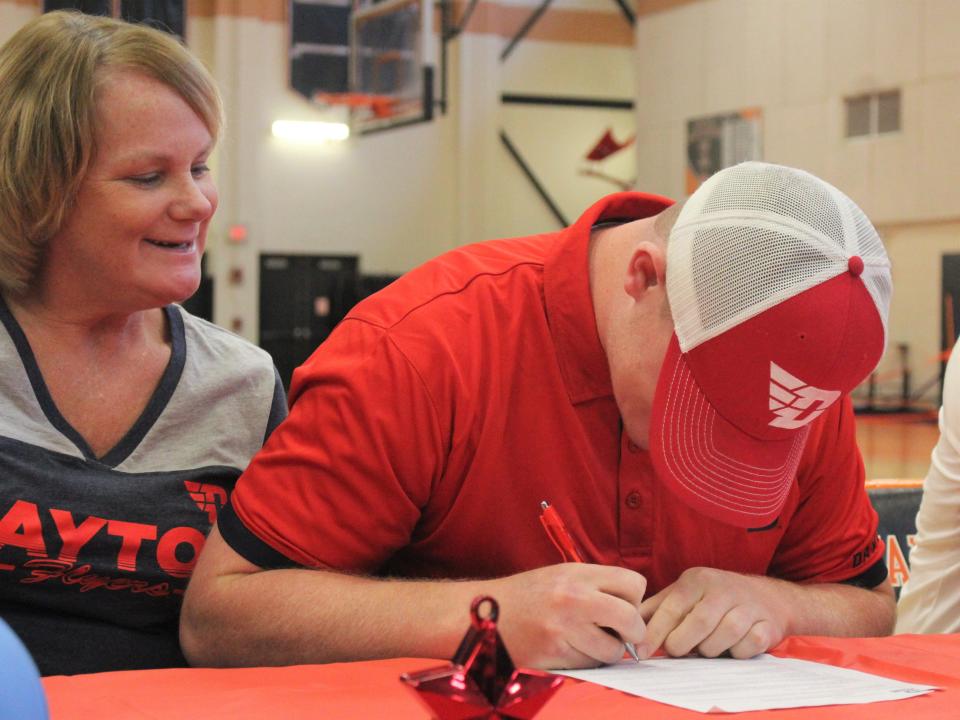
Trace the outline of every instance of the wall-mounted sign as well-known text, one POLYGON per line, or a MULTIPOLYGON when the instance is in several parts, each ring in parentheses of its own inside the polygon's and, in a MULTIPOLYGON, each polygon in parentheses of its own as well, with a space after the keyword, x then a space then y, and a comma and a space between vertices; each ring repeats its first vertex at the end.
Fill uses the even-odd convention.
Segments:
POLYGON ((762 159, 762 112, 760 108, 747 108, 736 112, 687 120, 687 147, 686 192, 691 195, 703 181, 719 170, 745 161, 762 159))

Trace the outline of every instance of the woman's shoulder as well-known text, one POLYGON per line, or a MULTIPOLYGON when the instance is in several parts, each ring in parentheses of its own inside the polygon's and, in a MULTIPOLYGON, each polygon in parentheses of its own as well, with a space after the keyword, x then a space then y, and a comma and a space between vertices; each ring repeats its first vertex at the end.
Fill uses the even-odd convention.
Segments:
POLYGON ((269 353, 246 339, 218 325, 190 313, 181 306, 173 305, 172 309, 182 318, 184 339, 186 343, 188 357, 192 355, 194 360, 204 365, 207 361, 214 362, 220 367, 226 367, 269 370, 273 374, 274 363, 269 353))

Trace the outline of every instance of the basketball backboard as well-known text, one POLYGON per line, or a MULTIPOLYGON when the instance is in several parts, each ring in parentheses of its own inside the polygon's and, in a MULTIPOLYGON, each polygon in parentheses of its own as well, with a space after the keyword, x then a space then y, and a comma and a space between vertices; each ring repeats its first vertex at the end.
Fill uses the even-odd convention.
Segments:
POLYGON ((370 102, 354 103, 351 109, 351 124, 354 132, 362 134, 432 119, 434 100, 433 60, 435 43, 431 0, 383 0, 374 3, 362 0, 354 5, 351 15, 349 81, 349 92, 355 97, 368 98, 370 102))

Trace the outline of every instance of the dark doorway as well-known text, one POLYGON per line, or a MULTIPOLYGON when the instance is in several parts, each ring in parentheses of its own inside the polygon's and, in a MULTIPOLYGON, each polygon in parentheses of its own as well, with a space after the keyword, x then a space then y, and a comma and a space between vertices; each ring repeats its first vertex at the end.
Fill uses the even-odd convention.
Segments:
POLYGON ((259 334, 260 346, 270 353, 287 389, 294 369, 302 363, 330 333, 356 302, 358 293, 358 257, 345 255, 288 255, 264 254, 260 257, 260 291, 259 334))
POLYGON ((201 280, 197 291, 189 298, 182 303, 183 308, 192 314, 213 323, 213 309, 214 281, 213 277, 208 274, 207 263, 207 256, 205 253, 201 259, 201 280))
MULTIPOLYGON (((119 17, 129 22, 145 24, 184 38, 185 28, 185 0, 122 0, 119 4, 119 17)), ((44 12, 59 10, 77 10, 86 14, 106 16, 114 16, 116 8, 115 0, 43 0, 42 8, 44 12)))
POLYGON ((941 325, 941 395, 942 393, 942 381, 946 366, 946 360, 949 353, 955 345, 960 329, 960 254, 943 254, 942 259, 941 325))
POLYGON ((112 16, 113 4, 112 0, 44 0, 42 8, 43 12, 47 12, 61 10, 78 10, 86 14, 106 16, 112 16))

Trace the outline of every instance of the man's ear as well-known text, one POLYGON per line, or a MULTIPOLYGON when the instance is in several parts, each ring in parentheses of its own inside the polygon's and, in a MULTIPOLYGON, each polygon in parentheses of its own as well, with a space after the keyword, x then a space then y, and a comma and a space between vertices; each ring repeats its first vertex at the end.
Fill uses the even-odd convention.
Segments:
POLYGON ((665 248, 659 244, 649 241, 643 241, 637 245, 630 258, 624 289, 634 300, 639 301, 647 290, 665 282, 666 263, 665 248))

